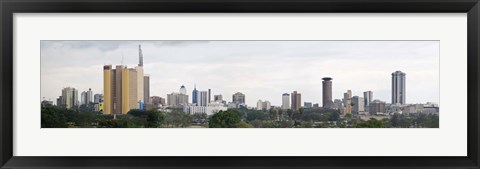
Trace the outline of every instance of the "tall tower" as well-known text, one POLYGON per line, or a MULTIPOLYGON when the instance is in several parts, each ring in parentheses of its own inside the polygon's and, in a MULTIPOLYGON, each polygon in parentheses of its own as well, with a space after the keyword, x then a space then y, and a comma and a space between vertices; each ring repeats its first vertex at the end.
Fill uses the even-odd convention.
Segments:
POLYGON ((366 91, 362 94, 364 94, 364 101, 365 107, 369 106, 370 102, 372 102, 373 94, 373 92, 371 91, 366 91))
POLYGON ((115 79, 114 81, 115 75, 115 71, 112 71, 112 66, 110 65, 105 65, 103 70, 104 76, 104 108, 103 113, 106 114, 113 114, 113 106, 114 98, 111 96, 115 94, 115 88, 114 90, 115 84, 115 79))
POLYGON ((323 108, 329 108, 333 109, 334 107, 334 105, 332 99, 332 78, 329 77, 326 77, 322 78, 323 82, 322 81, 323 95, 322 100, 323 104, 323 108))
POLYGON ((405 78, 406 74, 400 71, 396 71, 392 73, 392 104, 397 104, 395 103, 404 104, 406 103, 406 82, 405 78))
POLYGON ((143 67, 143 55, 140 43, 139 46, 139 62, 138 66, 143 67))
POLYGON ((286 93, 282 94, 282 109, 290 109, 290 94, 286 93))
POLYGON ((198 103, 198 90, 196 89, 196 85, 195 83, 194 88, 192 92, 192 103, 194 104, 198 103))
POLYGON ((299 110, 301 107, 301 94, 296 91, 293 91, 291 94, 291 109, 294 110, 299 110))

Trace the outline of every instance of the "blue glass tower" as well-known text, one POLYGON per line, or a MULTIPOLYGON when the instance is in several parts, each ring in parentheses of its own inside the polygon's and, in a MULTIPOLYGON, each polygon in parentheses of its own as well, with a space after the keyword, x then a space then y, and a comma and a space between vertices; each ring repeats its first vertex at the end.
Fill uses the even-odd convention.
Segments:
POLYGON ((197 95, 198 97, 198 90, 196 89, 196 85, 195 83, 194 88, 192 92, 192 103, 194 104, 198 104, 197 95))

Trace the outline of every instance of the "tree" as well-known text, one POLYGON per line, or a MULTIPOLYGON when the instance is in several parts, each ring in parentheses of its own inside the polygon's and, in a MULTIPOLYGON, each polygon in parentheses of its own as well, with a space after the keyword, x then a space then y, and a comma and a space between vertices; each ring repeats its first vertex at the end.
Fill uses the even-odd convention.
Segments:
POLYGON ((300 121, 303 117, 304 109, 302 106, 300 109, 299 107, 300 119, 300 121))
POLYGON ((165 114, 160 112, 156 110, 150 110, 152 111, 148 111, 147 119, 147 123, 146 127, 151 128, 156 128, 161 127, 161 125, 165 122, 166 116, 165 114))
POLYGON ((277 114, 275 113, 277 113, 274 108, 271 108, 269 111, 269 112, 271 119, 272 120, 276 120, 277 116, 277 114))
POLYGON ((283 110, 276 110, 279 112, 280 120, 281 121, 283 121, 283 110))
POLYGON ((226 110, 228 111, 221 111, 217 113, 216 113, 209 118, 209 128, 234 128, 236 124, 240 122, 240 117, 234 112, 230 110, 226 110))
POLYGON ((288 109, 287 112, 288 115, 290 120, 292 120, 293 114, 293 113, 292 109, 288 109))
POLYGON ((387 126, 385 125, 383 120, 378 120, 374 118, 371 118, 367 121, 361 122, 354 127, 359 128, 384 128, 387 126))

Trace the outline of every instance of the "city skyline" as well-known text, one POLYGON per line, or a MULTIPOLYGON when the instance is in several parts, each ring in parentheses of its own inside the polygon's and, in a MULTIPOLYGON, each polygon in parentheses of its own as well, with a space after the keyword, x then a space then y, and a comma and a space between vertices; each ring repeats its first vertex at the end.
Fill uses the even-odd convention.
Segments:
POLYGON ((391 73, 400 70, 407 73, 407 103, 439 102, 438 78, 439 74, 438 41, 293 41, 42 41, 42 97, 53 101, 58 96, 61 89, 70 86, 84 92, 91 87, 95 94, 102 93, 102 78, 101 67, 105 64, 135 66, 138 61, 138 44, 142 44, 142 53, 145 70, 150 76, 150 96, 158 96, 166 98, 167 94, 178 91, 179 87, 185 85, 187 95, 191 95, 194 85, 201 91, 211 90, 212 95, 222 95, 225 100, 229 101, 230 96, 237 92, 245 94, 245 100, 247 105, 254 107, 258 100, 270 101, 273 106, 281 106, 283 93, 289 93, 296 91, 302 94, 301 105, 305 102, 322 103, 322 77, 333 77, 333 99, 341 99, 345 91, 352 90, 352 96, 363 96, 364 91, 373 91, 373 98, 388 102, 391 100, 391 73), (109 60, 119 59, 118 52, 120 52, 120 63, 100 63, 98 67, 93 67, 104 59, 109 60), (89 58, 92 51, 97 59, 92 58, 82 63, 82 56, 89 58), (305 47, 327 49, 323 51, 318 49, 305 51, 305 47), (390 65, 397 65, 396 68, 385 68, 390 65), (214 48, 222 51, 213 53, 214 48), (246 47, 254 47, 246 52, 246 47), (352 53, 356 53, 356 57, 352 57, 352 53), (386 59, 390 62, 380 62, 386 59), (61 71, 67 68, 72 70, 61 71), (192 53, 186 52, 190 49, 192 53), (347 48, 351 50, 345 52, 347 48), (334 71, 339 69, 343 71, 334 71))

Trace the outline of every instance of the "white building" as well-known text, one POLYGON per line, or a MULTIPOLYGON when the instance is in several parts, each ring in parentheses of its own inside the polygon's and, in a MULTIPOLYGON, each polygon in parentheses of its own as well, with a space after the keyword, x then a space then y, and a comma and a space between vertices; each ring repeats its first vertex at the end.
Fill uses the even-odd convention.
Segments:
POLYGON ((220 111, 225 111, 229 108, 225 107, 222 103, 214 102, 212 102, 207 105, 209 106, 203 106, 191 105, 184 108, 184 111, 190 114, 201 114, 206 113, 204 114, 210 115, 214 114, 220 111))
POLYGON ((257 102, 257 106, 256 109, 258 110, 262 110, 263 108, 263 101, 262 100, 258 100, 257 102))
POLYGON ((198 106, 207 106, 208 102, 208 92, 206 91, 198 91, 197 98, 198 106))
POLYGON ((180 94, 185 94, 186 96, 187 91, 186 93, 186 89, 184 85, 183 84, 179 90, 180 94))
POLYGON ((362 97, 354 96, 352 98, 352 112, 355 113, 360 114, 365 111, 364 106, 364 99, 362 97))
POLYGON ((281 108, 284 109, 290 109, 290 94, 286 93, 282 94, 282 104, 281 108))

